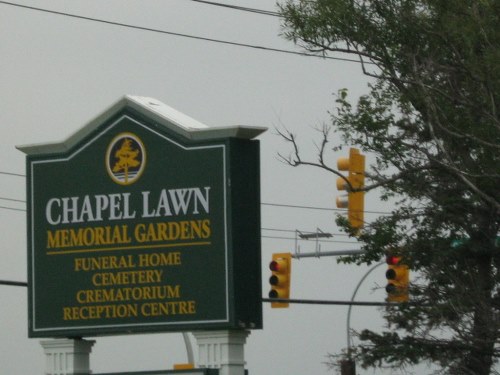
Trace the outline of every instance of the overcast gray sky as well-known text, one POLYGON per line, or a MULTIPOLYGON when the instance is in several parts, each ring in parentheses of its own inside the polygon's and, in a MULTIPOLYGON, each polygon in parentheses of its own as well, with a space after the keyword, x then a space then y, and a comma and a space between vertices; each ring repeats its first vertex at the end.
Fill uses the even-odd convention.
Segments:
MULTIPOLYGON (((4 173, 25 174, 25 155, 14 146, 63 141, 105 109, 127 94, 153 97, 209 126, 252 125, 270 127, 261 137, 261 159, 263 296, 267 295, 268 263, 273 252, 294 252, 293 230, 313 231, 317 228, 337 235, 334 211, 271 206, 276 204, 334 208, 335 178, 324 171, 286 166, 277 159, 277 152, 288 153, 290 148, 276 135, 274 128, 284 126, 298 134, 302 151, 314 159, 318 133, 313 129, 329 121, 328 111, 334 110, 334 93, 347 86, 354 97, 366 91, 366 82, 358 63, 301 56, 207 41, 79 19, 0 3, 0 161, 0 206, 24 210, 25 203, 4 199, 25 200, 25 178, 4 173)), ((72 0, 19 1, 18 4, 170 32, 279 49, 301 51, 280 36, 280 18, 207 5, 188 0, 72 0)), ((247 367, 251 374, 327 374, 326 356, 346 347, 346 307, 293 305, 288 309, 272 309, 264 303, 264 329, 252 332, 246 347, 247 367)), ((104 372, 169 369, 176 363, 186 362, 186 354, 180 333, 97 338, 91 358, 94 373, 104 372)), ((41 374, 44 367, 44 355, 38 339, 27 339, 27 288, 0 286, 0 365, 2 374, 41 374)), ((292 298, 349 300, 366 267, 337 265, 334 257, 293 261, 292 298)), ((26 233, 25 212, 0 208, 0 279, 26 281, 26 233)), ((358 294, 358 300, 384 301, 384 266, 369 276, 358 294)), ((376 328, 383 324, 380 311, 373 307, 354 307, 351 321, 353 328, 376 328)), ((321 251, 354 249, 358 246, 344 236, 336 235, 331 242, 322 243, 321 251)), ((276 10, 274 1, 264 0, 217 1, 268 10, 276 10)), ((367 197, 367 210, 390 211, 371 192, 367 197)), ((301 252, 315 252, 314 242, 301 242, 301 252)), ((329 158, 333 164, 338 154, 332 153, 329 158)), ((377 215, 367 214, 367 221, 371 220, 377 215)))

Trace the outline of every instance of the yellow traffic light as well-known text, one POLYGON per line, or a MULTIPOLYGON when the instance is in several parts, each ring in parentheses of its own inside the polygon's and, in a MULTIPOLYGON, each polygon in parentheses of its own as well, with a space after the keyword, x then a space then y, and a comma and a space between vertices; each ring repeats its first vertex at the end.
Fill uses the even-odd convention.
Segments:
POLYGON ((408 285, 409 287, 409 266, 401 262, 401 257, 390 254, 386 255, 386 261, 388 265, 388 268, 386 272, 386 278, 389 282, 386 286, 387 297, 387 301, 392 302, 407 302, 409 299, 408 285))
MULTIPOLYGON (((291 253, 274 253, 272 257, 269 267, 272 272, 272 274, 269 280, 271 287, 269 294, 269 298, 274 299, 290 299, 291 266, 291 253)), ((285 308, 289 307, 289 303, 281 302, 271 302, 271 308, 285 308)))
POLYGON ((359 150, 355 148, 350 148, 349 157, 342 157, 338 159, 337 164, 338 170, 344 171, 348 171, 348 176, 344 178, 338 176, 336 185, 338 190, 347 190, 347 196, 337 197, 336 202, 337 208, 348 208, 348 219, 351 226, 356 229, 363 227, 364 221, 364 196, 365 192, 360 189, 364 189, 365 171, 365 156, 359 152, 359 150))

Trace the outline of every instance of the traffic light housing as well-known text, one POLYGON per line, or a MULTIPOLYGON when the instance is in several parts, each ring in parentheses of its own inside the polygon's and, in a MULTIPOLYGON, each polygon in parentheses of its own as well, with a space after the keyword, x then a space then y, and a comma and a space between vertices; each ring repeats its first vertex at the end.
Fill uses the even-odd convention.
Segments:
POLYGON ((336 184, 338 190, 343 190, 347 191, 347 196, 341 196, 337 197, 336 202, 337 208, 348 208, 348 220, 352 228, 354 228, 358 230, 363 227, 364 221, 364 198, 365 192, 360 189, 364 189, 365 179, 365 157, 357 148, 350 148, 349 154, 349 158, 343 157, 339 158, 337 162, 337 169, 343 171, 348 171, 348 176, 344 177, 338 177, 336 184))
POLYGON ((409 269, 408 265, 404 264, 401 257, 391 254, 387 254, 386 258, 386 262, 388 266, 386 273, 386 278, 388 282, 386 286, 387 298, 387 302, 407 302, 409 299, 408 285, 409 287, 409 269))
MULTIPOLYGON (((290 299, 291 267, 291 259, 292 261, 291 253, 276 253, 272 255, 272 260, 269 265, 269 267, 272 272, 269 282, 271 286, 269 294, 269 299, 290 299)), ((271 302, 271 308, 285 308, 289 307, 289 303, 283 302, 271 302)))

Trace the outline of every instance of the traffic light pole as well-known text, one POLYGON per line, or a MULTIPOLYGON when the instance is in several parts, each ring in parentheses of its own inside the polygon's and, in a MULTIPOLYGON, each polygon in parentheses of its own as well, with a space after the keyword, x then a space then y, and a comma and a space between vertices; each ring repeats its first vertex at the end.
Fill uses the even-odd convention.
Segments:
POLYGON ((189 335, 187 332, 183 332, 182 334, 186 349, 187 355, 187 359, 189 364, 193 364, 195 363, 194 358, 193 350, 189 336, 189 335))
MULTIPOLYGON (((341 362, 341 375, 356 375, 356 366, 355 362, 351 357, 351 344, 350 325, 351 313, 353 304, 350 304, 348 308, 347 319, 347 358, 341 362)), ((380 266, 384 264, 384 261, 375 265, 369 269, 358 283, 355 289, 351 298, 351 302, 354 302, 354 300, 360 287, 370 273, 380 266)))

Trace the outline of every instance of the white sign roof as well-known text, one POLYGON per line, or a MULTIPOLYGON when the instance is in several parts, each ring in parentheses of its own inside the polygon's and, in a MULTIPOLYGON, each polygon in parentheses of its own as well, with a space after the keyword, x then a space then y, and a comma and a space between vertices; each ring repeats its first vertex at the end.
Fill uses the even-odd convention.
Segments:
POLYGON ((27 145, 16 147, 27 154, 39 154, 63 152, 68 150, 84 137, 113 116, 126 108, 130 108, 185 138, 198 141, 233 137, 237 138, 252 139, 256 137, 268 129, 265 127, 261 127, 238 125, 234 126, 220 127, 209 126, 198 121, 170 107, 157 99, 147 97, 126 95, 116 103, 96 117, 67 139, 59 143, 27 145))

